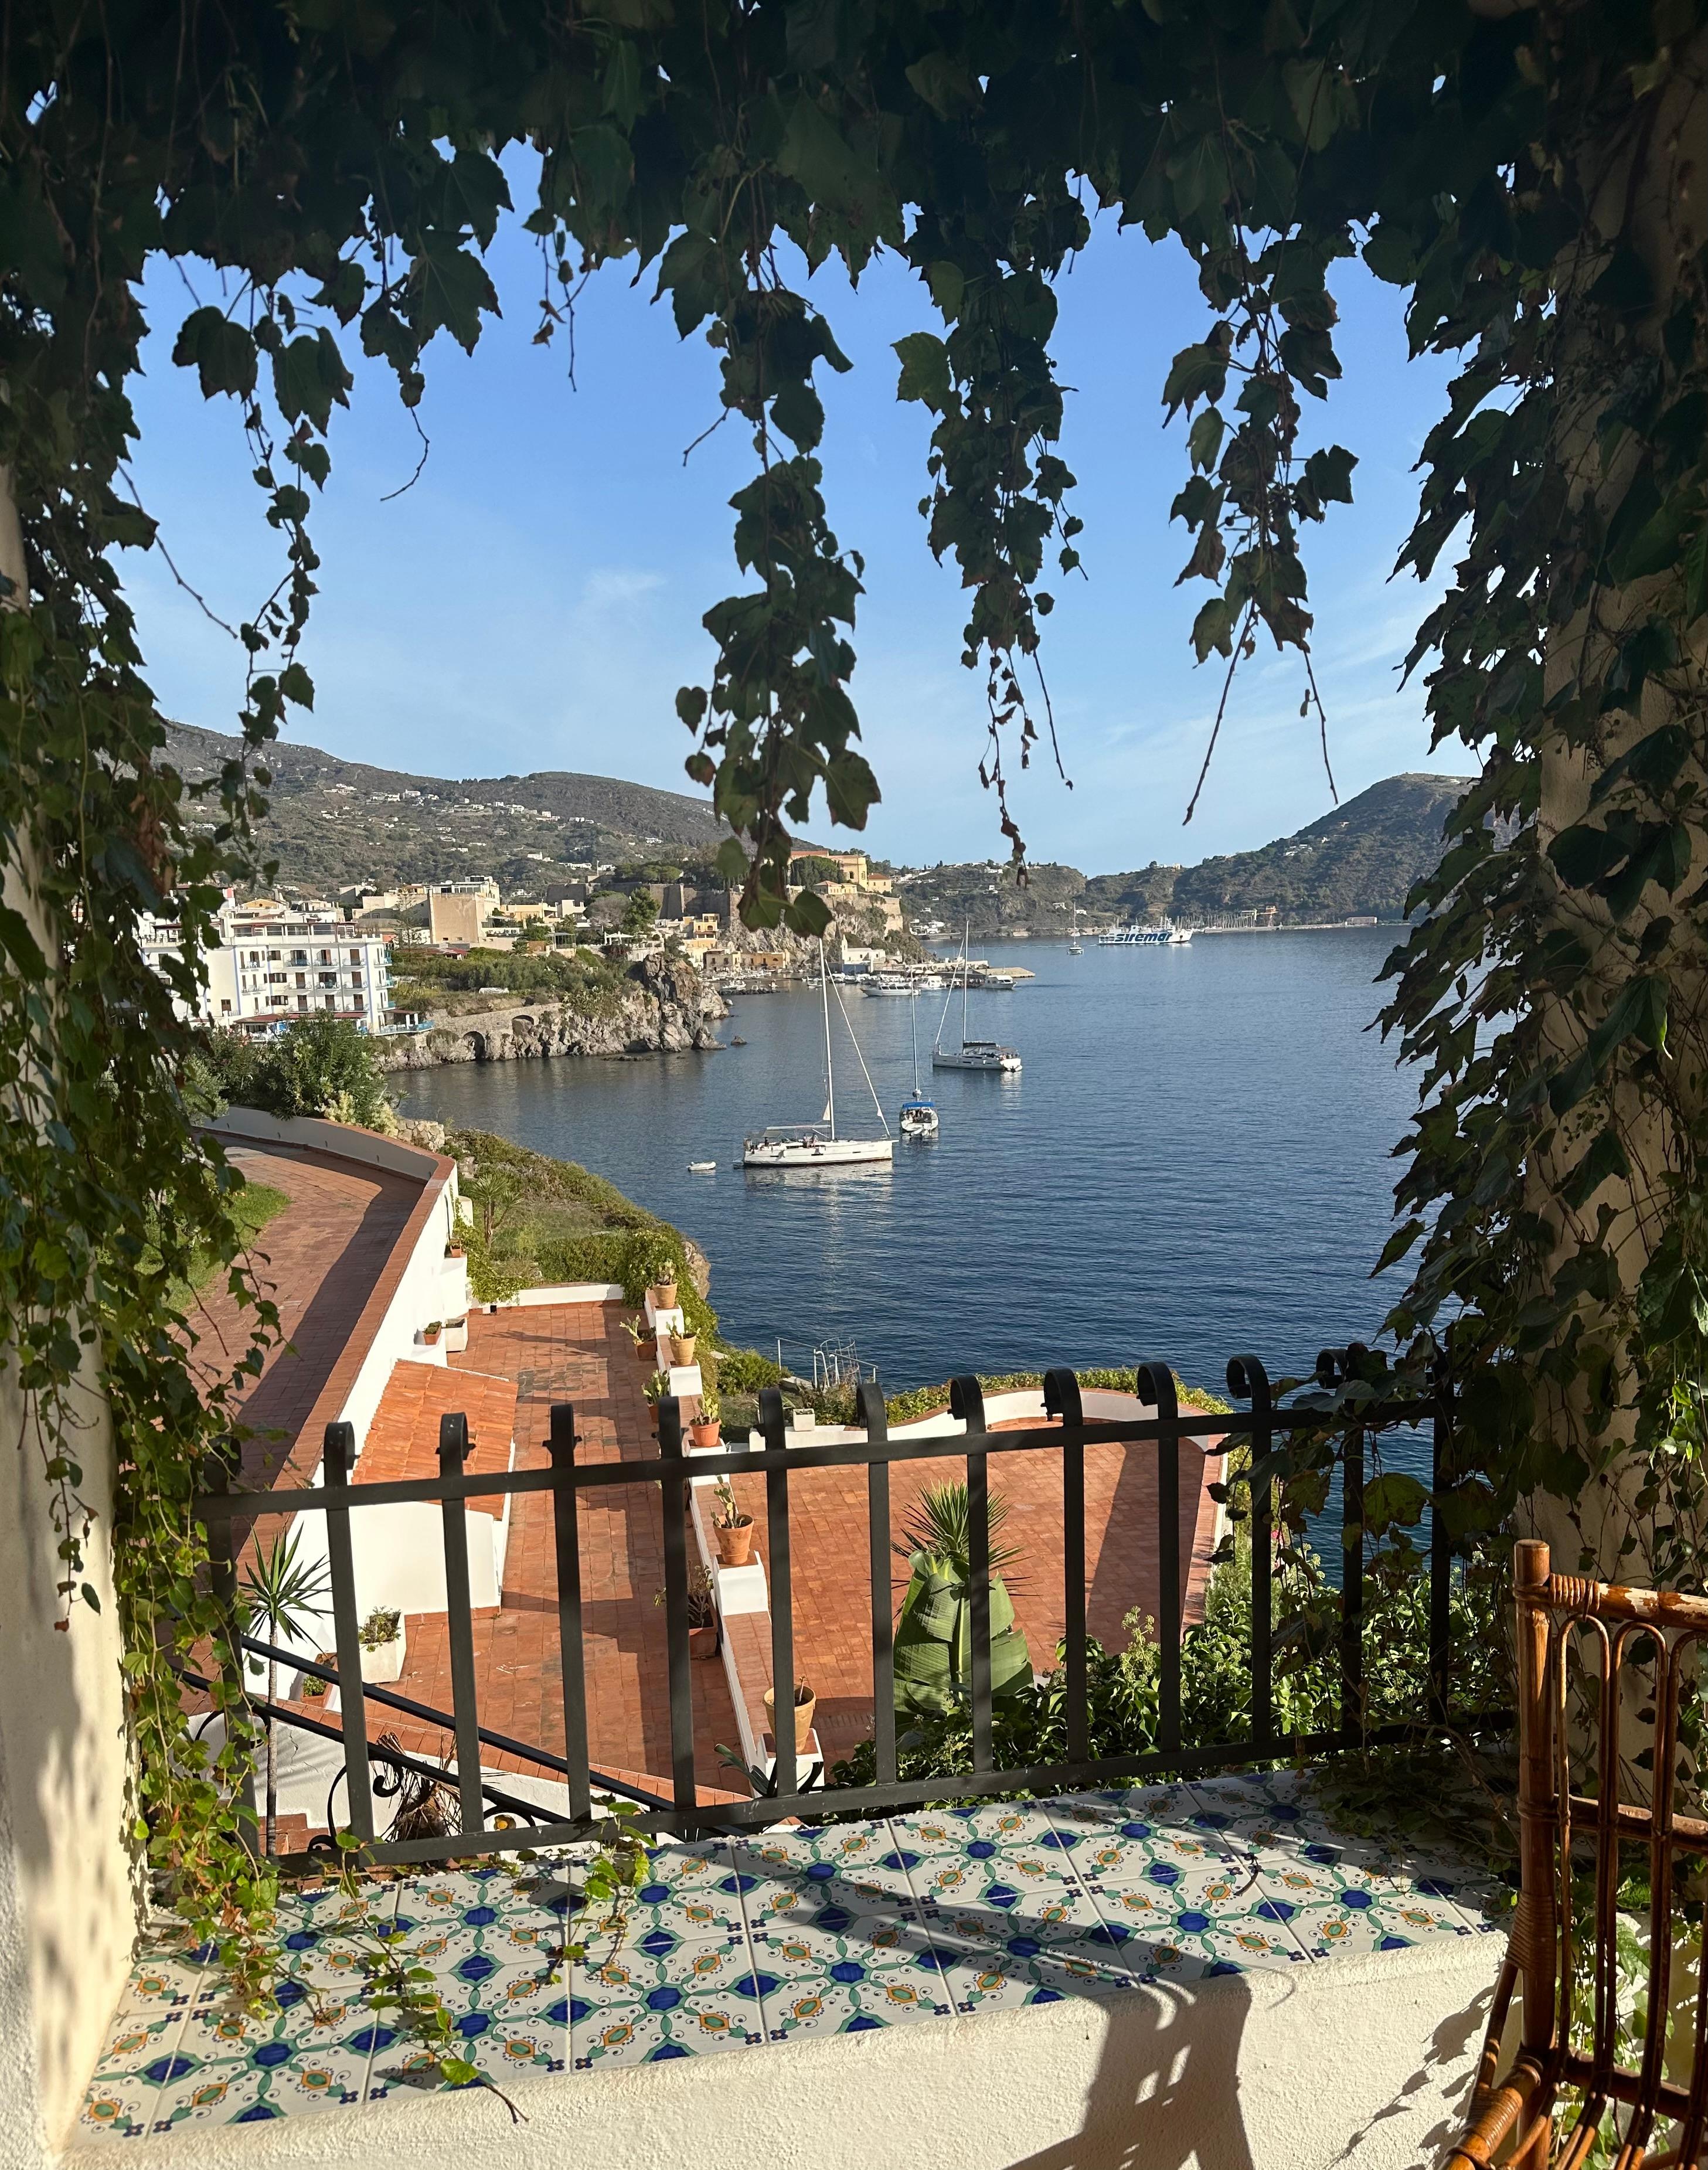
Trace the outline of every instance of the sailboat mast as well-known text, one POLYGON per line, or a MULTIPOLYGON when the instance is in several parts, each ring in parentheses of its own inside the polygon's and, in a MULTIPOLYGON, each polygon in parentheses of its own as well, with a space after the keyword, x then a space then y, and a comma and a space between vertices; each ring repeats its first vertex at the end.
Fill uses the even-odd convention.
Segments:
POLYGON ((921 1095, 918 1064, 916 1018, 918 986, 915 981, 910 988, 910 1033, 912 1052, 914 1097, 916 1100, 921 1095))
POLYGON ((968 1044, 968 1010, 969 967, 969 947, 970 922, 969 917, 963 923, 963 947, 962 965, 963 994, 963 1046, 968 1044))
POLYGON ((826 1069, 827 1108, 830 1138, 834 1141, 836 1136, 834 1096, 834 1077, 831 1051, 830 1024, 829 1008, 827 967, 824 941, 820 937, 819 943, 820 954, 821 981, 826 1069))

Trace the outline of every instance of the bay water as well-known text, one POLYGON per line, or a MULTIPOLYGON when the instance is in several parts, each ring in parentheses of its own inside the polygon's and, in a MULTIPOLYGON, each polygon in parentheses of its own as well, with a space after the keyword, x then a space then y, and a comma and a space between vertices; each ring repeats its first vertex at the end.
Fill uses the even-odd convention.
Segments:
MULTIPOLYGON (((929 1067, 944 997, 832 996, 837 1123, 844 1135, 879 1135, 879 1117, 834 997, 841 1000, 889 1128, 914 1083, 912 1031, 917 1029, 920 1081, 942 1117, 936 1140, 897 1140, 893 1167, 745 1174, 738 1166, 743 1136, 772 1123, 817 1119, 824 1105, 824 1031, 817 986, 736 998, 718 1053, 458 1066, 403 1075, 405 1113, 498 1133, 542 1152, 581 1162, 693 1237, 713 1263, 712 1298, 727 1339, 771 1352, 810 1377, 815 1350, 854 1347, 892 1392, 954 1375, 1168 1361, 1186 1380, 1222 1391, 1230 1353, 1257 1354, 1276 1378, 1308 1371, 1321 1346, 1374 1339, 1403 1270, 1369 1278, 1392 1223, 1393 1155, 1417 1090, 1373 1025, 1381 997, 1374 981, 1396 928, 1201 936, 1187 947, 1133 949, 1030 942, 975 945, 994 966, 1030 970, 1011 992, 972 992, 969 1032, 1011 1044, 1024 1062, 1012 1077, 929 1067)), ((961 1001, 954 995, 944 1037, 959 1041, 961 1001)))

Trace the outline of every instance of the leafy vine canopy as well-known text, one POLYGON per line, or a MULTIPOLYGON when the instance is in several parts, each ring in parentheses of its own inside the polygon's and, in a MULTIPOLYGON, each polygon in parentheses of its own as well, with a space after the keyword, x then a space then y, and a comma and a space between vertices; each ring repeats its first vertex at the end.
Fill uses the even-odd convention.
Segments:
MULTIPOLYGON (((731 501, 739 583, 705 613, 716 654, 709 683, 680 692, 690 775, 714 794, 748 923, 815 927, 817 901, 785 896, 788 837, 816 799, 857 829, 876 797, 851 691, 862 559, 828 524, 819 457, 824 375, 847 367, 812 278, 833 254, 856 282, 879 250, 917 275, 921 328, 897 344, 897 393, 933 418, 921 514, 968 594, 963 658, 988 688, 985 777, 1000 794, 1049 720, 1039 661, 1051 582, 1080 563, 1053 339, 1060 277, 1102 216, 1186 247, 1198 269, 1204 318, 1160 386, 1134 386, 1134 429, 1173 420, 1182 439, 1182 579, 1202 584, 1192 640, 1229 674, 1264 640, 1310 658, 1304 535, 1353 489, 1349 452, 1300 450, 1301 418, 1337 377, 1332 273, 1353 254, 1406 292, 1412 345, 1460 357, 1402 563, 1448 581, 1415 646, 1435 725, 1483 760, 1401 954, 1388 1017, 1422 1080, 1393 1255, 1419 1247, 1397 1334, 1449 1342, 1469 1383, 1454 1526, 1492 1522, 1535 1483, 1581 1493, 1634 1431, 1652 1451, 1628 1510, 1651 1533, 1700 1528, 1700 1387, 1708 1309, 1701 1091, 1702 621, 1708 601, 1708 405, 1700 202, 1708 179, 1701 0, 142 0, 100 11, 41 0, 7 8, 0 56, 0 451, 23 549, 0 503, 0 841, 48 914, 51 957, 22 914, 0 913, 0 1058, 15 1109, 0 1156, 3 1301, 63 1514, 67 1594, 78 1589, 78 1466, 70 1386, 93 1344, 121 1433, 127 1611, 139 1702, 164 1742, 174 1720, 159 1649, 208 1629, 187 1472, 273 1324, 227 1368, 194 1361, 171 1291, 194 1249, 213 1250, 253 1297, 228 1211, 232 1174, 191 1136, 182 1027, 137 945, 140 914, 168 910, 184 933, 176 991, 190 992, 222 882, 252 874, 269 740, 314 692, 299 652, 318 569, 310 532, 357 350, 386 363, 411 409, 440 335, 472 350, 499 303, 484 258, 501 220, 520 220, 539 249, 538 339, 560 335, 582 278, 643 275, 718 358, 723 405, 752 432, 752 476, 731 501), (122 585, 126 553, 157 544, 125 483, 146 271, 162 258, 185 270, 172 359, 241 413, 282 577, 248 625, 244 759, 197 788, 156 764, 163 735, 122 585)), ((181 1864, 219 1819, 157 1754, 154 1841, 181 1864)))

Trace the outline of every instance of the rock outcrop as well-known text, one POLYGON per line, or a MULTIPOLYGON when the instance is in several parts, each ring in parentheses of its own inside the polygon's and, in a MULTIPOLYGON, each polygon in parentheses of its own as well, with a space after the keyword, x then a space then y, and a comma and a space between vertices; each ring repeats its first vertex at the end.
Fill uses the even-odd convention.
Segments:
POLYGON ((387 1043, 382 1066, 388 1070, 421 1069, 453 1062, 511 1061, 563 1056, 611 1056, 709 1049, 716 1046, 715 1022, 729 1014, 728 1006, 709 981, 688 964, 657 956, 636 966, 613 996, 583 1010, 556 998, 531 999, 518 995, 494 999, 489 1008, 436 1018, 423 1034, 387 1043))

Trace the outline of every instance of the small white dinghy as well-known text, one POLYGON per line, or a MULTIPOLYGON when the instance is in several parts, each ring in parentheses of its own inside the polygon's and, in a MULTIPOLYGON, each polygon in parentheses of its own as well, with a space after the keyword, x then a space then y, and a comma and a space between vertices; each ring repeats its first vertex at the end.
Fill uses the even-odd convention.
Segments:
POLYGON ((715 1173, 717 1166, 716 1160, 702 1160, 688 1162, 689 1172, 696 1173, 715 1173))

